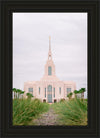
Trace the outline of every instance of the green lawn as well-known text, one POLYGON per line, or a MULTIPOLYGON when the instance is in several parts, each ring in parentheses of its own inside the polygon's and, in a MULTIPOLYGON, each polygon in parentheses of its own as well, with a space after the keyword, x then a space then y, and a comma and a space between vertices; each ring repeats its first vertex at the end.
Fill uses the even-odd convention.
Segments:
POLYGON ((84 103, 83 100, 75 98, 75 99, 70 100, 68 101, 64 101, 57 103, 55 103, 51 105, 54 110, 55 110, 58 115, 59 113, 60 119, 61 124, 66 125, 71 125, 69 126, 76 125, 83 125, 83 126, 87 125, 87 100, 84 100, 84 103))
POLYGON ((29 99, 14 99, 13 102, 13 125, 27 125, 28 123, 29 122, 34 118, 38 116, 40 114, 44 112, 48 111, 49 107, 49 104, 47 103, 43 103, 41 102, 37 99, 33 100, 29 99))

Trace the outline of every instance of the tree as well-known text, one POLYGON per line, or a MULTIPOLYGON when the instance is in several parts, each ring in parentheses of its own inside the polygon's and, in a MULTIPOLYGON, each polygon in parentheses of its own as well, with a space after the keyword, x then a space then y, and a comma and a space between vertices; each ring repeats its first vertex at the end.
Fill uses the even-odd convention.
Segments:
POLYGON ((25 91, 21 91, 20 94, 22 95, 22 99, 23 99, 23 95, 25 91))
POLYGON ((18 95, 18 100, 20 96, 20 95, 22 91, 23 90, 17 89, 18 95))
POLYGON ((79 92, 80 91, 74 90, 75 97, 76 99, 76 96, 79 92))
POLYGON ((70 100, 72 97, 73 93, 71 91, 68 95, 67 93, 67 96, 70 100))
POLYGON ((15 88, 13 88, 14 96, 14 100, 16 97, 17 89, 15 88))
POLYGON ((16 98, 20 99, 19 98, 21 94, 23 99, 23 95, 25 91, 23 91, 19 89, 13 88, 14 95, 14 99, 16 98), (18 92, 18 96, 17 94, 18 92))
POLYGON ((79 91, 80 94, 81 92, 81 97, 83 100, 84 102, 84 92, 87 90, 85 88, 81 88, 79 91))
POLYGON ((34 96, 30 93, 25 94, 27 95, 28 99, 30 99, 34 96))

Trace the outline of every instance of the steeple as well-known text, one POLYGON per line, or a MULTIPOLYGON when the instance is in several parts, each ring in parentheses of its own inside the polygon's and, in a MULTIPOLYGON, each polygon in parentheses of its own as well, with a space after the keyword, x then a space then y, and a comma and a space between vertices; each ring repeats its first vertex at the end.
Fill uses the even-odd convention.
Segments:
POLYGON ((49 35, 49 49, 48 56, 48 60, 51 60, 52 59, 51 46, 51 37, 49 35))
POLYGON ((49 80, 50 81, 54 80, 58 81, 60 80, 56 77, 55 72, 55 66, 52 59, 51 46, 51 38, 49 35, 49 47, 48 56, 48 60, 46 61, 44 74, 43 78, 40 80, 45 80, 45 81, 49 80))

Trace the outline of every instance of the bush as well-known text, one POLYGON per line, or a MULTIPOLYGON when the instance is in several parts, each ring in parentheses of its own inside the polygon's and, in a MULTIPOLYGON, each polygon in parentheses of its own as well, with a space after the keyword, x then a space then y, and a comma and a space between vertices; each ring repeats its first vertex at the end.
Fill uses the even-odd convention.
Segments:
POLYGON ((65 100, 63 97, 60 101, 60 102, 64 102, 65 100))
POLYGON ((70 100, 72 97, 73 93, 71 91, 68 95, 67 93, 67 96, 70 100))
POLYGON ((72 126, 73 125, 87 125, 87 103, 86 99, 83 103, 83 100, 75 98, 76 99, 74 99, 67 101, 57 103, 53 105, 52 105, 56 112, 57 113, 58 113, 61 119, 60 118, 61 124, 66 125, 72 126))
POLYGON ((23 125, 27 124, 27 122, 32 120, 34 116, 35 117, 38 116, 40 113, 45 112, 49 109, 49 104, 40 102, 40 100, 36 99, 35 100, 23 99, 14 99, 13 102, 13 125, 23 125))

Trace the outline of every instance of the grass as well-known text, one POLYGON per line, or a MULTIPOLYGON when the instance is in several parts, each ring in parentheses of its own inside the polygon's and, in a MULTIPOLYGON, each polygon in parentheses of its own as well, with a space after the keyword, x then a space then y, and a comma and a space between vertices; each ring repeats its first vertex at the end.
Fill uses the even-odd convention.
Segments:
POLYGON ((70 99, 69 101, 63 100, 61 102, 50 105, 47 103, 43 103, 41 102, 37 99, 33 100, 27 99, 14 99, 13 102, 13 125, 29 125, 32 120, 37 117, 44 112, 47 112, 49 110, 49 106, 51 106, 59 116, 60 120, 59 121, 59 125, 78 126, 76 125, 82 126, 80 125, 84 126, 87 125, 87 100, 82 101, 81 99, 76 98, 74 99, 70 99))
POLYGON ((40 114, 44 112, 48 111, 49 107, 49 104, 40 102, 40 100, 36 99, 35 100, 25 99, 14 99, 13 102, 13 125, 27 125, 28 123, 29 122, 34 118, 40 114))
POLYGON ((78 125, 83 126, 87 125, 87 100, 84 100, 84 102, 80 99, 76 98, 74 99, 72 99, 68 101, 58 102, 60 103, 55 103, 51 105, 53 107, 57 114, 59 114, 60 118, 60 120, 61 124, 71 126, 76 125, 76 126, 78 125))

